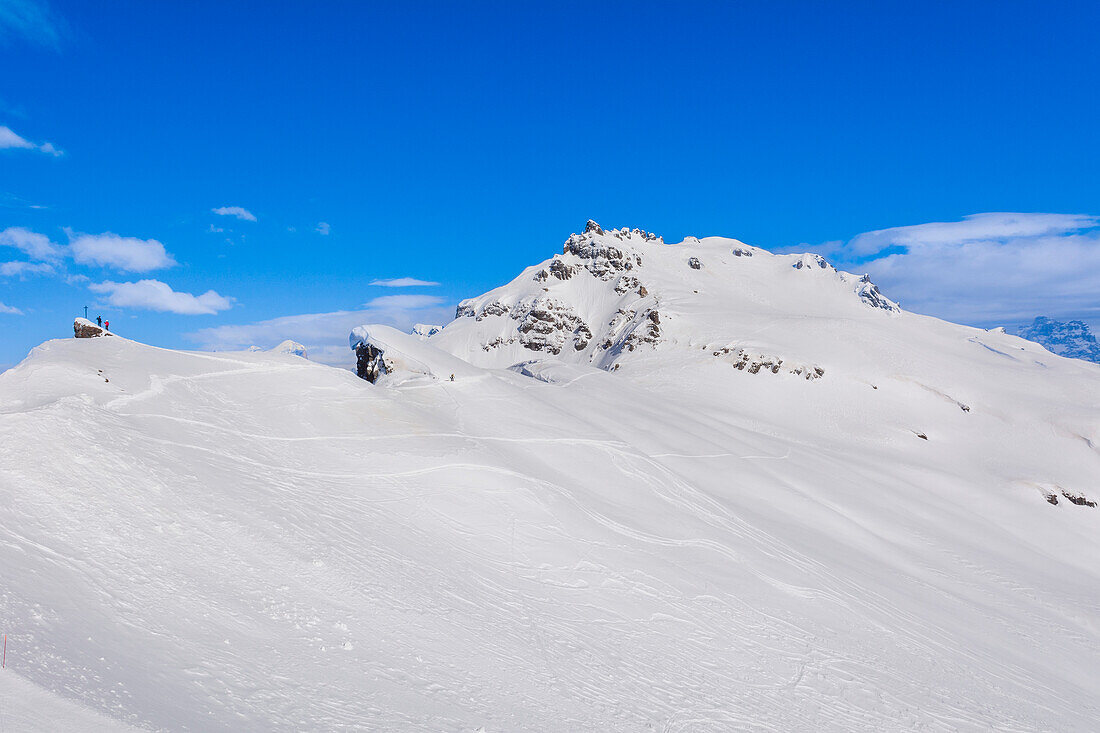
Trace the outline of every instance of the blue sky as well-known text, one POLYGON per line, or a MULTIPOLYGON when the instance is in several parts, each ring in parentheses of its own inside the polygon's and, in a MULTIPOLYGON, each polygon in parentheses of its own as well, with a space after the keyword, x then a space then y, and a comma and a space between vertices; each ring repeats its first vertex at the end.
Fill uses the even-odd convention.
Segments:
POLYGON ((685 235, 725 235, 773 249, 822 251, 839 265, 872 272, 885 292, 909 308, 985 327, 1048 315, 1100 321, 1100 135, 1100 62, 1094 46, 1100 6, 1094 3, 485 3, 79 3, 0 0, 0 306, 0 365, 15 363, 41 340, 71 335, 71 319, 87 305, 123 334, 161 346, 229 349, 295 337, 335 360, 349 323, 439 321, 462 299, 497 286, 553 252, 586 221, 648 229, 676 242, 685 235))

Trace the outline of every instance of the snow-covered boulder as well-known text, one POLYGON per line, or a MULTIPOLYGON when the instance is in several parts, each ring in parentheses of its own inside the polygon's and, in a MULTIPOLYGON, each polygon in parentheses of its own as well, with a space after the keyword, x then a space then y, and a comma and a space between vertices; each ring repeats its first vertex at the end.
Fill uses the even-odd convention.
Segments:
POLYGON ((349 335, 349 343, 357 358, 356 374, 369 382, 400 382, 415 378, 426 378, 434 380, 443 380, 461 376, 471 376, 481 373, 479 369, 453 355, 440 350, 418 336, 404 333, 389 326, 371 324, 357 327, 349 335))

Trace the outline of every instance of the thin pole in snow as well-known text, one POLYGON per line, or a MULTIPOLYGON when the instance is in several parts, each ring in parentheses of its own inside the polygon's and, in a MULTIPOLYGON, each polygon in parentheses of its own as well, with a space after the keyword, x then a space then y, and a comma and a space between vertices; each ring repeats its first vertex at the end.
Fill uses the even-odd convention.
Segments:
POLYGON ((0 668, 6 668, 6 644, 7 636, 8 635, 4 634, 3 645, 3 651, 2 662, 0 662, 0 668))

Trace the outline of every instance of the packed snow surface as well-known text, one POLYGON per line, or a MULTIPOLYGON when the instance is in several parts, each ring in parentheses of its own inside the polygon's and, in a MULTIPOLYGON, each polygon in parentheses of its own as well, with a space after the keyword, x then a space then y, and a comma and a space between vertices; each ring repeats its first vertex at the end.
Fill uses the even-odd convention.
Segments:
POLYGON ((374 344, 395 367, 376 383, 281 352, 209 354, 162 350, 120 338, 50 341, 0 378, 0 620, 10 641, 0 694, 37 701, 3 708, 43 729, 99 729, 100 715, 136 728, 182 730, 1089 731, 1100 727, 1100 506, 1100 377, 1094 364, 1064 359, 1016 336, 970 329, 902 311, 864 280, 805 257, 779 257, 724 239, 667 244, 643 233, 617 253, 596 253, 614 235, 592 229, 554 266, 535 266, 509 286, 464 304, 456 321, 428 338, 374 326, 357 329, 350 344, 374 344))

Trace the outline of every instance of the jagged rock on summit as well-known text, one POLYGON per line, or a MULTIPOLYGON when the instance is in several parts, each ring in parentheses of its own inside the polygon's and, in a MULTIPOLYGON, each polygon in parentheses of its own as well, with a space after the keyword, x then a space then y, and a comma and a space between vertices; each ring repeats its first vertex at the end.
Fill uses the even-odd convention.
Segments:
POLYGON ((93 338, 107 336, 113 336, 113 334, 102 327, 87 319, 78 317, 74 321, 74 338, 93 338))

